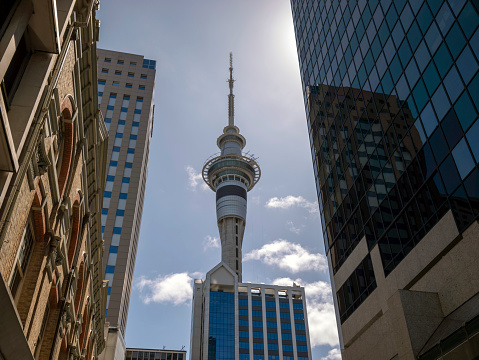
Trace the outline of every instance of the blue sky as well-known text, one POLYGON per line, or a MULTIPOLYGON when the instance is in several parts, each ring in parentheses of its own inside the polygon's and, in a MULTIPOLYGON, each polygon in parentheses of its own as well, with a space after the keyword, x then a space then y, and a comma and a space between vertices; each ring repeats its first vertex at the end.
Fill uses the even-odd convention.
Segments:
POLYGON ((189 349, 192 285, 192 279, 201 277, 220 261, 214 192, 205 188, 199 174, 206 159, 218 151, 216 140, 227 123, 228 65, 229 51, 234 53, 235 101, 235 121, 247 141, 246 149, 259 158, 262 174, 260 181, 248 195, 248 212, 243 247, 243 282, 292 284, 293 280, 306 287, 313 356, 314 360, 339 359, 337 333, 319 217, 290 5, 288 0, 246 0, 236 1, 214 0, 103 0, 98 14, 101 24, 99 48, 141 54, 147 58, 157 60, 154 131, 151 145, 149 171, 128 321, 126 339, 128 347, 189 349))

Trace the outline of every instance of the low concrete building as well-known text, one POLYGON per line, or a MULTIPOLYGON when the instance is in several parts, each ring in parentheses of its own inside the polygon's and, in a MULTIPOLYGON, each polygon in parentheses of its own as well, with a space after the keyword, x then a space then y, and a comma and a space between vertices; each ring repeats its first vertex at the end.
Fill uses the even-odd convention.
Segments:
POLYGON ((130 348, 126 348, 125 360, 186 360, 186 351, 180 350, 155 349, 130 348))
POLYGON ((0 358, 7 360, 28 359, 48 360, 81 358, 88 360, 95 359, 105 346, 103 333, 107 285, 102 280, 101 202, 104 184, 108 135, 102 116, 98 109, 96 82, 96 43, 98 39, 99 23, 94 16, 99 5, 97 0, 48 0, 20 0, 16 1, 2 1, 0 15, 0 74, 1 84, 0 107, 0 284, 0 358))

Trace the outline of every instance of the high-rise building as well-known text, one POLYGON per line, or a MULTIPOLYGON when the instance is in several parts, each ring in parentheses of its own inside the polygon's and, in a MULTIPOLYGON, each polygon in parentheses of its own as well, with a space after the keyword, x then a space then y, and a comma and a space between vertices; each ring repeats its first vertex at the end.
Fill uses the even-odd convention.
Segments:
POLYGON ((24 360, 96 359, 104 347, 104 326, 106 287, 102 279, 101 203, 105 176, 108 133, 97 103, 96 76, 96 44, 99 34, 99 23, 96 19, 97 1, 42 1, 0 1, 0 279, 0 360, 24 360))
POLYGON ((154 90, 156 67, 156 61, 144 59, 144 56, 98 49, 98 92, 99 102, 110 136, 108 151, 106 186, 103 199, 101 223, 105 248, 103 265, 104 277, 109 283, 108 288, 106 321, 109 327, 106 348, 102 358, 107 359, 125 359, 125 334, 132 283, 142 215, 145 188, 147 179, 150 143, 153 132, 154 102, 154 90))
POLYGON ((186 360, 186 350, 179 350, 157 349, 130 348, 127 348, 124 360, 186 360))
POLYGON ((328 258, 343 360, 356 359, 470 359, 479 356, 479 289, 477 256, 479 249, 479 120, 479 62, 478 1, 458 0, 436 1, 336 1, 291 0, 297 46, 325 246, 328 258))
POLYGON ((260 284, 242 283, 242 263, 241 250, 246 221, 247 199, 247 192, 253 188, 260 178, 260 168, 254 158, 241 152, 247 142, 234 123, 234 108, 232 55, 230 53, 230 68, 228 106, 228 124, 216 141, 221 153, 208 159, 203 169, 203 179, 216 194, 216 213, 221 242, 222 258, 220 263, 206 274, 206 280, 194 280, 190 360, 311 360, 311 355, 304 288, 294 284, 290 287, 260 284))

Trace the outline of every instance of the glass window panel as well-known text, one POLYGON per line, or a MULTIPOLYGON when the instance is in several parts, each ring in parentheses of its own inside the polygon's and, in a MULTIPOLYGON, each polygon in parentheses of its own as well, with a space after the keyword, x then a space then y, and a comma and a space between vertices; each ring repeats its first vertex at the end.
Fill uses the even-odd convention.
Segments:
POLYGON ((132 153, 128 153, 127 155, 126 162, 128 162, 132 163, 134 158, 134 154, 132 153))
POLYGON ((411 61, 407 67, 405 73, 409 83, 409 85, 412 89, 414 87, 416 83, 419 78, 419 74, 420 75, 415 61, 411 61))
POLYGON ((456 16, 459 15, 460 12, 463 7, 466 0, 448 0, 451 7, 453 11, 456 16))
POLYGON ((468 38, 473 34, 477 27, 479 23, 479 17, 471 2, 467 2, 460 15, 459 16, 459 21, 464 32, 467 38, 468 38))
POLYGON ((439 119, 442 120, 442 119, 450 108, 451 107, 445 91, 443 86, 441 84, 438 89, 436 91, 432 98, 432 102, 435 110, 439 119))
POLYGON ((105 197, 103 199, 103 205, 101 205, 105 208, 109 208, 111 198, 105 197))
POLYGON ((457 66, 463 78, 465 83, 468 84, 469 82, 475 74, 478 69, 478 64, 469 48, 470 47, 466 47, 460 56, 457 61, 457 66))
POLYGON ((129 177, 127 178, 131 177, 131 173, 132 169, 130 168, 125 168, 124 171, 124 175, 122 176, 127 177, 129 177))
POLYGON ((135 113, 134 116, 133 121, 138 122, 140 121, 141 114, 139 114, 135 113))
POLYGON ((428 46, 431 53, 432 54, 434 54, 440 44, 442 40, 442 39, 441 35, 435 23, 432 23, 425 37, 428 46))
POLYGON ((114 106, 116 101, 116 94, 111 94, 109 99, 108 106, 114 106))
POLYGON ((123 193, 128 193, 129 185, 129 183, 123 183, 121 184, 121 188, 120 192, 123 193))
POLYGON ((426 85, 429 94, 433 94, 439 84, 440 80, 439 76, 436 70, 433 62, 432 61, 426 69, 423 75, 423 79, 426 85))
POLYGON ((114 246, 119 246, 120 238, 121 235, 119 234, 113 234, 112 236, 111 245, 114 246))
POLYGON ((446 38, 446 42, 452 55, 455 60, 465 45, 466 41, 457 23, 452 27, 452 28, 446 38))
POLYGON ((445 186, 446 190, 448 194, 452 194, 460 182, 460 178, 458 173, 454 162, 451 156, 449 155, 440 167, 439 170, 445 186))
POLYGON ((122 120, 126 120, 127 116, 127 113, 125 112, 120 112, 120 116, 119 119, 122 120))
POLYGON ((124 131, 125 125, 123 124, 119 124, 117 128, 117 133, 124 133, 124 131))
POLYGON ((477 163, 478 162, 479 164, 479 121, 476 121, 466 134, 466 136, 477 163))
POLYGON ((438 163, 441 163, 443 159, 447 156, 449 149, 448 151, 448 146, 445 138, 443 134, 441 129, 436 129, 436 130, 429 140, 430 145, 434 155, 438 163))
POLYGON ((125 210, 126 206, 126 199, 119 199, 118 203, 118 207, 117 208, 121 210, 125 210))
POLYGON ((452 154, 457 166, 457 168, 462 179, 466 177, 475 165, 473 160, 466 142, 464 138, 456 145, 457 146, 453 149, 452 154))
POLYGON ((422 80, 419 80, 419 81, 413 91, 413 95, 418 111, 422 111, 428 99, 427 93, 424 84, 422 80))
POLYGON ((430 59, 429 51, 428 50, 426 45, 424 41, 422 41, 416 51, 415 56, 417 63, 421 72, 424 70, 428 63, 430 59))
MULTIPOLYGON (((462 95, 459 99, 454 107, 458 118, 464 131, 466 131, 475 119, 477 115, 477 113, 466 91, 462 95)), ((478 94, 475 95, 478 96, 478 94)))
POLYGON ((421 40, 422 36, 420 32, 419 28, 416 22, 414 22, 411 26, 407 35, 407 38, 410 44, 413 51, 415 51, 421 40))
POLYGON ((111 266, 115 266, 116 265, 117 253, 114 253, 110 252, 108 258, 107 265, 111 266))
POLYGON ((107 181, 105 185, 105 191, 112 191, 113 187, 113 181, 107 181))
POLYGON ((453 61, 445 44, 443 43, 439 48, 437 52, 434 57, 434 61, 439 72, 441 76, 443 78, 450 68, 453 62, 453 61))
POLYGON ((129 142, 129 148, 135 148, 136 146, 136 139, 130 139, 129 142))
MULTIPOLYGON (((443 35, 443 36, 447 36, 446 35, 454 21, 454 17, 447 3, 444 3, 436 17, 436 20, 443 35)), ((439 3, 439 1, 436 2, 439 3)))
POLYGON ((116 172, 117 167, 115 166, 109 166, 108 175, 109 176, 114 176, 116 172))
POLYGON ((457 68, 453 66, 444 80, 444 82, 445 88, 452 102, 455 102, 458 97, 463 89, 463 86, 462 81, 456 69, 457 68))
POLYGON ((473 209, 475 216, 479 215, 479 169, 476 168, 469 176, 464 182, 464 186, 468 196, 470 204, 473 209))
POLYGON ((445 134, 447 134, 446 139, 451 149, 456 145, 463 135, 462 129, 455 112, 452 108, 443 120, 441 126, 445 134))
POLYGON ((426 32, 433 19, 433 17, 426 3, 425 2, 418 14, 417 19, 419 25, 423 33, 427 33, 426 32))
POLYGON ((122 227, 124 216, 116 216, 115 221, 115 225, 113 226, 118 227, 122 227))
POLYGON ((113 282, 113 275, 115 274, 111 273, 106 273, 104 279, 107 280, 109 282, 109 286, 111 286, 113 282))

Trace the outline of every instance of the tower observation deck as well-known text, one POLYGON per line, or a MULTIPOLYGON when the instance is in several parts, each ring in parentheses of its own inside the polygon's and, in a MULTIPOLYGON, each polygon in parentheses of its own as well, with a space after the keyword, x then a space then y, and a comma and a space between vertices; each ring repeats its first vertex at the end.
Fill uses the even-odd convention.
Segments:
POLYGON ((223 133, 217 138, 217 145, 221 151, 207 159, 203 168, 202 175, 204 180, 211 189, 216 192, 216 206, 217 222, 221 241, 222 259, 238 276, 238 281, 242 283, 242 245, 245 227, 247 207, 247 192, 251 190, 259 180, 261 173, 259 165, 254 157, 242 152, 247 140, 240 133, 239 128, 234 125, 234 98, 233 89, 234 81, 233 76, 232 53, 230 53, 230 76, 228 80, 229 87, 228 104, 228 125, 223 129, 223 133))

